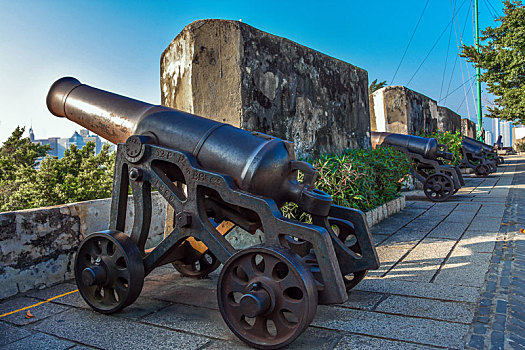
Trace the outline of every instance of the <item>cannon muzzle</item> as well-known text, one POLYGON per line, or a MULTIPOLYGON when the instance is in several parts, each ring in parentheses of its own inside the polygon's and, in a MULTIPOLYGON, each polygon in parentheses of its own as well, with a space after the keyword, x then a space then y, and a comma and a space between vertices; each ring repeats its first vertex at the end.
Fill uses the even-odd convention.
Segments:
POLYGON ((439 158, 443 158, 451 160, 453 159, 453 154, 442 150, 442 145, 438 145, 436 138, 428 138, 416 136, 385 132, 372 132, 371 137, 372 147, 375 147, 383 145, 388 145, 394 147, 399 150, 405 152, 410 152, 418 154, 428 159, 435 160, 439 158))

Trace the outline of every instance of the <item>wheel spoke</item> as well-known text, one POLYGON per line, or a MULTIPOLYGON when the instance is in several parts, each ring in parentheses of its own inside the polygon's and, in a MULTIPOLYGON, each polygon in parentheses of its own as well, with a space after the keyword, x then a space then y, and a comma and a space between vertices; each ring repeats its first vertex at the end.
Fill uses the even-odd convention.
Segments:
POLYGON ((114 289, 112 288, 107 287, 103 287, 104 296, 103 297, 103 303, 108 306, 113 304, 117 302, 116 301, 114 295, 114 289))
POLYGON ((257 316, 253 325, 250 329, 251 332, 255 332, 259 334, 260 335, 264 334, 265 335, 269 335, 268 332, 266 325, 266 317, 261 316, 257 316))
POLYGON ((303 289, 298 284, 297 277, 290 271, 286 276, 285 278, 280 281, 279 282, 280 285, 283 291, 288 288, 292 287, 296 287, 300 289, 303 289))
POLYGON ((274 323, 276 328, 277 334, 277 336, 282 336, 282 335, 287 333, 294 328, 295 325, 292 324, 285 319, 281 312, 276 312, 270 317, 271 319, 274 323))
POLYGON ((239 278, 233 275, 229 275, 224 284, 224 287, 227 292, 244 292, 245 288, 248 283, 240 280, 239 278))
POLYGON ((240 267, 241 267, 248 277, 248 279, 255 275, 256 272, 251 260, 251 256, 247 256, 249 257, 243 257, 239 262, 240 267))
POLYGON ((119 302, 125 299, 127 296, 129 292, 129 284, 128 287, 126 287, 121 283, 117 282, 115 285, 115 289, 119 298, 119 302))
POLYGON ((283 310, 287 310, 291 312, 299 319, 301 319, 301 316, 305 313, 304 306, 305 306, 303 301, 301 300, 293 300, 289 298, 283 298, 281 309, 283 310))

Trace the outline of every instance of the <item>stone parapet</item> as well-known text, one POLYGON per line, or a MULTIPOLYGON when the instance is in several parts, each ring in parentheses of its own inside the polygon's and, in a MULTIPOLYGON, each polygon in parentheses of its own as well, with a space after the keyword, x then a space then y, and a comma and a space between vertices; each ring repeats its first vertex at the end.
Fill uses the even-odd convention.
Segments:
POLYGON ((371 131, 388 132, 415 135, 423 133, 430 133, 437 130, 453 132, 461 130, 461 117, 457 114, 446 107, 438 106, 436 101, 426 96, 409 89, 403 86, 388 86, 374 92, 369 97, 371 125, 371 131))
POLYGON ((245 129, 265 133, 294 142, 298 157, 313 157, 325 153, 340 153, 347 149, 370 147, 369 127, 368 76, 364 70, 291 41, 259 30, 241 22, 224 20, 200 20, 187 25, 164 51, 161 58, 161 81, 162 103, 167 106, 199 115, 245 129))
POLYGON ((473 138, 477 137, 476 136, 476 132, 477 124, 469 119, 465 118, 461 119, 461 133, 463 136, 467 136, 473 138))
POLYGON ((438 106, 437 111, 438 111, 437 118, 437 126, 438 130, 445 132, 446 131, 454 133, 461 131, 461 116, 446 107, 438 106))
MULTIPOLYGON (((4 298, 32 289, 46 287, 73 278, 73 262, 74 254, 80 241, 86 236, 94 232, 108 229, 111 199, 100 199, 51 207, 0 213, 0 299, 4 298)), ((152 200, 153 205, 152 222, 150 229, 150 237, 147 244, 148 247, 158 244, 163 236, 166 201, 157 193, 153 193, 152 200)), ((133 199, 129 197, 125 231, 130 233, 134 215, 133 199)))

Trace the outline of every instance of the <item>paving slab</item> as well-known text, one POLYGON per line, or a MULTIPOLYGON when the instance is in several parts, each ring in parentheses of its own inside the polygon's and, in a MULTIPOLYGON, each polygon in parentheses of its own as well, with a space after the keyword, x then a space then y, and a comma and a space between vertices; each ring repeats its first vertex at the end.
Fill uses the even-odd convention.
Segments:
POLYGON ((394 295, 390 295, 379 304, 375 309, 375 311, 433 319, 461 323, 470 324, 474 315, 475 303, 446 302, 439 300, 428 299, 394 295))
POLYGON ((400 350, 439 349, 439 348, 431 346, 419 344, 403 342, 380 338, 367 336, 357 335, 353 335, 349 336, 346 336, 341 339, 335 348, 335 349, 348 350, 346 349, 374 350, 379 349, 400 350))
POLYGON ((468 248, 462 247, 456 247, 454 251, 439 272, 434 281, 437 284, 451 284, 465 286, 481 287, 485 281, 485 275, 489 267, 491 257, 491 253, 478 253, 470 252, 468 248))
POLYGON ((218 308, 216 293, 216 283, 210 280, 203 280, 200 287, 188 286, 185 281, 181 281, 168 284, 156 281, 149 281, 145 282, 142 295, 152 299, 156 299, 172 303, 177 303, 216 309, 218 308))
POLYGON ((469 325, 427 319, 395 315, 359 310, 346 309, 338 307, 326 307, 320 306, 317 311, 317 315, 312 324, 326 328, 379 337, 420 343, 422 344, 455 348, 462 348, 462 340, 469 330, 469 325), (347 320, 353 320, 349 323, 347 320))
POLYGON ((448 285, 441 285, 433 283, 426 283, 410 281, 406 281, 389 278, 367 278, 355 287, 356 290, 398 295, 410 296, 448 301, 469 302, 476 302, 480 294, 480 289, 475 287, 448 285))
POLYGON ((428 237, 435 238, 443 238, 454 239, 456 240, 460 238, 469 225, 471 221, 457 222, 453 222, 443 221, 435 228, 428 234, 428 237))
POLYGON ((387 297, 387 295, 382 293, 365 292, 356 290, 351 290, 348 294, 348 300, 340 306, 347 307, 357 309, 367 310, 371 310, 375 308, 383 299, 387 297))
POLYGON ((75 343, 62 339, 57 338, 46 334, 40 333, 36 333, 32 335, 0 347, 1 350, 19 350, 23 349, 40 350, 45 350, 52 349, 56 350, 69 349, 76 345, 75 343))
POLYGON ((136 322, 124 319, 96 313, 91 311, 77 309, 66 311, 48 318, 31 327, 36 330, 59 337, 69 339, 90 346, 107 349, 198 349, 209 341, 207 338, 136 322))
MULTIPOLYGON (((32 308, 29 312, 34 316, 30 318, 26 318, 27 311, 22 311, 3 317, 2 320, 3 321, 18 325, 25 325, 33 323, 69 309, 67 306, 50 303, 45 303, 32 308)), ((0 303, 0 314, 8 313, 19 309, 39 303, 41 300, 35 298, 19 297, 20 298, 10 299, 0 303)))
POLYGON ((225 323, 219 311, 185 305, 175 304, 142 319, 142 322, 146 323, 183 331, 218 339, 231 340, 235 339, 235 335, 230 330, 225 323))
POLYGON ((473 220, 470 226, 469 225, 469 230, 485 231, 485 232, 489 231, 496 232, 499 230, 501 223, 501 218, 495 217, 480 216, 479 213, 473 220))
MULTIPOLYGON (((340 332, 310 327, 291 344, 284 349, 291 350, 314 349, 326 350, 333 349, 343 336, 340 332)), ((253 349, 239 340, 235 340, 230 342, 221 340, 214 340, 203 348, 207 350, 238 349, 253 349)))
POLYGON ((29 336, 33 333, 25 329, 13 326, 13 325, 0 321, 0 346, 2 346, 19 340, 29 336))

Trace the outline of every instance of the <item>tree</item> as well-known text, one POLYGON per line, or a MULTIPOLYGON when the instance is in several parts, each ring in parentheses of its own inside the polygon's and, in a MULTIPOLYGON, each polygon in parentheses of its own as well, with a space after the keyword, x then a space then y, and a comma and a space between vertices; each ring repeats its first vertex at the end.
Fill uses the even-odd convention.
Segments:
POLYGON ((504 15, 495 20, 501 23, 496 28, 489 27, 482 31, 481 41, 486 43, 480 45, 480 53, 476 50, 475 46, 463 46, 461 56, 485 71, 480 76, 480 80, 486 83, 489 92, 495 95, 494 106, 487 107, 489 112, 488 117, 497 118, 518 123, 525 124, 525 8, 520 0, 504 0, 504 15))
POLYGON ((369 89, 369 94, 371 94, 380 89, 386 86, 388 82, 384 81, 378 83, 376 79, 370 84, 369 89))
MULTIPOLYGON (((38 170, 35 169, 36 159, 35 154, 42 156, 43 146, 32 144, 27 138, 28 143, 20 137, 24 129, 17 128, 12 135, 0 150, 0 162, 4 161, 2 150, 16 160, 7 175, 0 179, 0 211, 8 211, 54 205, 110 197, 112 188, 115 154, 109 152, 110 145, 105 144, 99 154, 95 155, 95 146, 94 142, 89 142, 80 150, 74 145, 65 151, 64 157, 60 159, 48 156, 41 161, 38 170), (14 146, 21 145, 27 150, 22 152, 14 146)), ((46 146, 45 151, 50 148, 46 146)))

